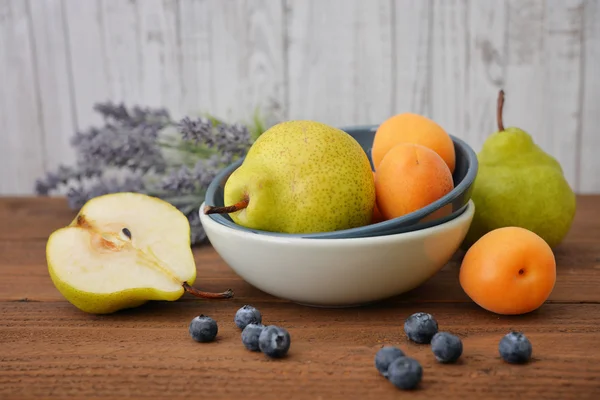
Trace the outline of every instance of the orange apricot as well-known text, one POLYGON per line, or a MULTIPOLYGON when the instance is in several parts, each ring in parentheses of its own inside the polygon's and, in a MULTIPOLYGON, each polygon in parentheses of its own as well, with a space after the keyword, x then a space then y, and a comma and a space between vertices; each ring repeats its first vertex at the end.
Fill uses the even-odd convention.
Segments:
POLYGON ((451 138, 442 127, 432 120, 424 116, 412 113, 402 113, 391 117, 384 121, 378 128, 375 134, 372 149, 372 159, 376 170, 387 152, 395 145, 401 143, 408 143, 419 144, 429 148, 439 154, 446 163, 452 174, 455 168, 455 151, 453 142, 451 138))
POLYGON ((529 230, 519 227, 503 227, 488 232, 470 247, 463 259, 459 274, 460 285, 468 296, 477 304, 483 308, 494 313, 504 315, 517 315, 534 311, 545 302, 553 290, 556 280, 556 264, 554 254, 550 247, 540 236, 529 230))
MULTIPOLYGON (((377 206, 377 205, 376 201, 374 207, 373 211, 372 218, 371 222, 372 224, 384 221, 385 219, 379 210, 377 206)), ((373 171, 374 179, 375 177, 375 172, 373 171)))
POLYGON ((454 186, 451 172, 445 162, 436 152, 422 145, 406 143, 400 143, 390 149, 382 160, 376 172, 375 184, 376 194, 376 202, 379 210, 385 219, 395 218, 417 210, 439 199, 452 190, 454 186))

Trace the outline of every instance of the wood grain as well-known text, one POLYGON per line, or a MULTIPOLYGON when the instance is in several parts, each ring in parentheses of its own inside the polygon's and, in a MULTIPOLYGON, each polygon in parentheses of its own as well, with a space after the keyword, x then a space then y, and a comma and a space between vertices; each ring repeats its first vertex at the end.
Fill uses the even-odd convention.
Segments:
POLYGON ((36 78, 39 83, 39 101, 41 109, 44 138, 44 156, 46 168, 54 170, 60 165, 69 164, 75 160, 75 154, 70 144, 70 140, 76 128, 75 107, 73 103, 71 83, 69 49, 66 40, 66 26, 64 18, 65 13, 62 0, 35 1, 27 0, 31 15, 31 23, 33 38, 35 42, 36 78))
POLYGON ((537 134, 539 145, 557 158, 563 168, 565 176, 572 187, 578 191, 578 167, 580 132, 578 127, 581 105, 581 43, 583 20, 583 0, 575 0, 559 1, 553 0, 546 2, 544 17, 545 25, 543 48, 544 72, 541 76, 544 82, 544 95, 539 99, 543 102, 544 112, 538 123, 538 129, 543 129, 544 134, 537 134), (559 104, 556 99, 561 99, 559 104))
POLYGON ((579 192, 584 193, 600 192, 600 174, 596 171, 600 171, 600 158, 598 154, 600 147, 600 136, 598 132, 600 125, 600 95, 600 74, 598 74, 598 65, 600 65, 600 3, 596 1, 586 1, 584 7, 583 38, 582 73, 581 77, 582 103, 580 128, 581 140, 580 146, 581 156, 579 160, 579 192))
POLYGON ((287 19, 289 48, 288 53, 289 119, 313 119, 337 126, 347 126, 355 124, 376 124, 392 115, 394 92, 394 86, 390 84, 392 71, 392 38, 390 1, 384 0, 367 2, 355 0, 349 1, 334 0, 325 2, 313 0, 298 2, 288 1, 287 19))
POLYGON ((181 49, 179 45, 179 2, 175 0, 146 0, 137 2, 138 36, 138 41, 140 62, 143 67, 139 81, 143 96, 141 100, 145 105, 156 107, 168 107, 174 118, 181 118, 185 112, 182 108, 182 86, 179 81, 181 69, 181 49))
POLYGON ((0 0, 0 27, 2 35, 0 52, 1 96, 0 195, 33 193, 36 178, 62 161, 69 164, 74 155, 68 140, 76 131, 101 122, 92 105, 105 100, 168 107, 175 118, 209 112, 246 123, 258 107, 269 124, 292 118, 309 118, 337 125, 378 123, 396 112, 412 111, 428 115, 478 150, 489 133, 495 130, 494 105, 497 90, 502 86, 507 92, 505 123, 524 128, 548 152, 559 160, 572 187, 580 193, 599 193, 596 128, 600 123, 596 110, 600 95, 596 71, 599 34, 596 1, 572 0, 500 0, 496 1, 440 0, 315 1, 261 0, 202 1, 198 0, 141 0, 119 1, 94 0, 0 0))
POLYGON ((102 121, 100 115, 93 110, 93 104, 111 99, 117 102, 123 101, 113 96, 109 79, 107 60, 107 48, 104 40, 103 15, 102 4, 100 0, 92 0, 84 2, 68 0, 63 0, 63 9, 65 14, 66 36, 69 52, 69 61, 71 85, 73 89, 72 95, 75 106, 75 113, 77 125, 77 129, 86 129, 91 125, 95 125, 102 121))
POLYGON ((310 308, 269 296, 241 280, 208 245, 193 248, 198 270, 198 284, 202 289, 214 291, 232 287, 237 295, 233 299, 208 301, 186 295, 176 302, 152 302, 138 308, 103 316, 84 314, 65 301, 51 283, 45 262, 45 242, 50 232, 68 223, 74 215, 64 199, 15 197, 0 200, 0 388, 1 399, 177 398, 203 396, 213 399, 278 399, 285 397, 304 399, 384 399, 407 395, 416 398, 437 398, 440 392, 448 399, 502 399, 520 397, 551 399, 597 399, 600 393, 600 353, 597 349, 600 324, 600 196, 579 196, 577 216, 567 239, 555 250, 558 274, 556 287, 549 301, 533 313, 519 316, 499 316, 482 310, 465 296, 457 281, 460 253, 439 273, 421 287, 404 295, 365 307, 342 309, 310 308), (237 308, 250 303, 261 310, 264 323, 283 326, 291 333, 292 345, 287 358, 276 361, 244 349, 233 318, 237 308), (459 334, 464 344, 463 356, 457 365, 437 364, 429 347, 408 342, 401 329, 404 319, 418 310, 434 314, 441 330, 459 334), (376 373, 373 357, 382 345, 397 345, 422 364, 425 373, 419 389, 411 393, 401 393, 376 373), (501 361, 497 348, 499 339, 510 330, 523 331, 533 343, 533 359, 529 365, 509 365, 501 361), (220 329, 215 343, 194 343, 187 331, 190 320, 201 313, 216 319, 220 329))
POLYGON ((549 399, 595 399, 600 393, 600 353, 594 350, 600 330, 600 305, 548 305, 537 316, 524 319, 498 319, 468 304, 448 306, 438 304, 400 305, 385 308, 352 310, 331 310, 311 309, 292 304, 252 303, 263 312, 265 323, 283 326, 291 333, 292 343, 287 359, 269 360, 263 354, 247 352, 241 344, 240 332, 233 323, 234 312, 245 303, 239 301, 158 303, 106 317, 86 316, 63 303, 2 303, 3 319, 0 323, 0 396, 5 399, 18 398, 153 398, 194 397, 204 392, 212 399, 279 399, 284 396, 296 399, 353 398, 370 399, 395 398, 404 395, 377 374, 373 364, 374 355, 382 345, 397 345, 423 365, 424 373, 420 388, 409 395, 413 398, 435 398, 441 391, 447 399, 504 399, 518 396, 549 399), (463 339, 464 353, 458 365, 442 365, 435 362, 429 346, 408 343, 402 332, 403 319, 417 310, 429 312, 436 317, 442 330, 455 333, 463 339), (524 331, 533 343, 533 361, 527 366, 513 366, 502 362, 497 351, 498 341, 510 330, 524 331), (212 316, 219 324, 218 338, 214 343, 200 344, 192 341, 187 331, 189 321, 201 313, 212 316))
POLYGON ((2 130, 0 134, 0 194, 23 194, 32 193, 35 179, 43 174, 45 168, 44 145, 45 136, 39 100, 39 81, 36 73, 35 46, 28 2, 19 0, 1 0, 0 5, 0 125, 2 130))
POLYGON ((468 125, 470 118, 468 83, 471 71, 469 53, 469 36, 470 28, 467 3, 459 0, 446 1, 442 0, 432 0, 432 13, 431 66, 431 98, 430 111, 431 117, 449 133, 469 141, 471 133, 468 125))
POLYGON ((392 1, 393 17, 392 23, 393 55, 392 82, 394 83, 393 104, 392 114, 412 112, 431 117, 431 104, 432 88, 431 75, 432 69, 431 48, 432 9, 431 2, 416 0, 392 1))

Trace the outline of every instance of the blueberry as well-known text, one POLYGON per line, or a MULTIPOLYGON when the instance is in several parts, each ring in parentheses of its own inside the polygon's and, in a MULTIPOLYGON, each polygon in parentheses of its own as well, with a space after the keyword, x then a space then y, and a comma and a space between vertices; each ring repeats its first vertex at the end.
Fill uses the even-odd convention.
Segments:
POLYGON ((398 348, 393 346, 384 346, 376 353, 375 358, 375 364, 376 368, 384 377, 388 378, 388 368, 391 363, 397 358, 405 356, 404 352, 398 348))
POLYGON ((253 351, 260 351, 259 344, 259 337, 265 326, 261 324, 248 323, 242 332, 241 335, 242 342, 246 349, 253 351))
POLYGON ((214 340, 218 332, 218 327, 216 321, 209 317, 204 315, 201 315, 193 318, 189 326, 189 332, 191 336, 195 341, 200 342, 209 342, 214 340))
POLYGON ((446 332, 437 332, 431 340, 431 348, 436 359, 438 361, 442 363, 455 363, 462 354, 463 348, 462 342, 459 337, 446 332))
POLYGON ((525 335, 519 332, 510 332, 501 339, 499 343, 499 352, 501 357, 508 363, 525 363, 531 358, 532 352, 532 345, 525 335))
POLYGON ((414 389, 420 382, 422 378, 422 368, 419 362, 412 358, 404 356, 406 357, 400 357, 396 359, 389 365, 388 372, 388 380, 395 386, 400 389, 407 390, 414 389))
POLYGON ((277 358, 284 357, 287 353, 290 347, 291 341, 290 335, 286 329, 274 325, 271 325, 264 327, 259 336, 259 350, 270 357, 277 358))
POLYGON ((243 330, 249 323, 258 324, 262 324, 262 317, 260 312, 254 307, 249 305, 245 305, 236 311, 236 315, 235 313, 234 321, 237 327, 243 330))
POLYGON ((404 323, 404 330, 409 339, 417 343, 424 344, 429 344, 434 334, 438 332, 438 325, 436 320, 430 314, 422 312, 418 312, 411 315, 404 323))

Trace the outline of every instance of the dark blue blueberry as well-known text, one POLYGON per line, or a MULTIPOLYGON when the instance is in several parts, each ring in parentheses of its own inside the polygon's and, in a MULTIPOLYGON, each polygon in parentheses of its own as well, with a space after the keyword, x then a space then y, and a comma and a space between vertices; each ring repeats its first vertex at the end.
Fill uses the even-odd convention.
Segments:
POLYGON ((376 353, 375 358, 375 365, 380 374, 387 378, 388 376, 388 368, 391 363, 397 358, 405 356, 404 352, 398 348, 393 346, 384 346, 376 353))
POLYGON ((431 340, 431 348, 436 359, 438 361, 442 363, 452 363, 456 362, 463 352, 463 346, 460 338, 447 332, 437 332, 431 340))
POLYGON ((510 332, 501 339, 499 343, 499 352, 501 357, 508 363, 526 363, 531 358, 532 352, 532 345, 525 335, 519 332, 510 332))
POLYGON ((388 370, 388 380, 395 386, 400 389, 407 390, 414 389, 420 382, 422 378, 422 368, 419 362, 412 358, 408 357, 399 357, 390 364, 388 370))
POLYGON ((262 324, 262 317, 260 312, 254 307, 249 305, 245 305, 236 311, 236 315, 235 313, 234 321, 237 327, 243 330, 247 325, 251 323, 256 324, 262 324))
POLYGON ((246 349, 253 351, 260 351, 259 344, 259 338, 260 334, 265 327, 261 324, 248 323, 242 332, 241 335, 242 342, 246 349))
POLYGON ((259 336, 259 350, 270 357, 277 358, 284 357, 287 353, 290 347, 291 341, 290 335, 286 329, 273 325, 269 325, 263 329, 259 336))
POLYGON ((214 340, 218 332, 218 327, 216 321, 207 316, 201 315, 192 319, 192 320, 189 326, 189 332, 191 336, 195 341, 200 342, 209 342, 214 340))
POLYGON ((438 331, 438 325, 436 320, 430 314, 422 312, 418 312, 411 315, 404 323, 404 330, 408 338, 416 343, 425 344, 430 343, 431 339, 438 331))

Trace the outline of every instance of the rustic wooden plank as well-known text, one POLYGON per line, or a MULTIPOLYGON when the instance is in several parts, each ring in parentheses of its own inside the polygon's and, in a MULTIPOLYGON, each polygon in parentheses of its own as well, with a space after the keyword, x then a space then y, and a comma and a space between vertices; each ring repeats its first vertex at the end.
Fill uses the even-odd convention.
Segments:
POLYGON ((208 2, 211 19, 211 40, 213 95, 211 107, 212 111, 224 119, 250 122, 254 112, 257 108, 271 121, 280 121, 285 118, 286 85, 285 80, 285 57, 284 53, 285 27, 283 1, 255 0, 244 0, 235 2, 208 2))
POLYGON ((578 151, 579 141, 578 132, 580 101, 580 77, 582 1, 560 1, 511 1, 509 5, 508 40, 507 48, 508 54, 506 70, 506 94, 505 125, 516 126, 526 130, 544 150, 558 159, 562 166, 566 177, 573 188, 577 190, 578 151))
POLYGON ((257 107, 269 121, 284 119, 285 111, 283 6, 281 1, 198 2, 184 0, 180 2, 181 54, 182 65, 181 84, 183 88, 183 107, 186 112, 194 115, 209 112, 229 121, 250 122, 257 107))
MULTIPOLYGON (((75 213, 66 208, 65 202, 58 199, 40 199, 22 200, 0 201, 0 269, 5 279, 0 280, 0 300, 64 301, 62 297, 52 284, 47 273, 45 257, 45 244, 48 236, 53 230, 70 223, 75 213)), ((557 271, 557 283, 549 302, 600 302, 600 293, 597 289, 600 284, 600 244, 597 239, 600 235, 600 211, 597 206, 600 201, 598 196, 578 197, 578 208, 573 227, 563 244, 556 249, 557 271)), ((221 291, 231 287, 236 293, 236 297, 251 301, 278 300, 261 292, 241 280, 222 260, 209 245, 194 247, 198 271, 198 282, 206 290, 221 291)), ((470 302, 460 287, 457 277, 461 254, 457 252, 457 257, 428 282, 413 291, 387 301, 391 304, 410 302, 470 302)))
POLYGON ((107 78, 105 83, 109 88, 109 92, 115 101, 122 101, 128 104, 139 104, 143 99, 142 83, 144 68, 141 58, 140 37, 140 24, 137 13, 137 1, 102 1, 100 10, 102 25, 102 41, 105 47, 104 60, 107 70, 107 78))
POLYGON ((495 105, 497 94, 504 81, 504 46, 506 39, 506 1, 488 2, 440 1, 434 0, 432 11, 433 24, 432 28, 431 95, 431 117, 449 132, 467 141, 478 152, 487 136, 496 130, 495 105))
POLYGON ((36 63, 36 45, 32 32, 32 23, 27 2, 19 0, 5 0, 0 2, 0 124, 2 131, 0 149, 0 195, 32 193, 35 179, 43 174, 45 169, 44 146, 44 127, 42 123, 42 111, 40 107, 39 88, 39 80, 36 74, 37 68, 44 68, 36 63))
POLYGON ((582 71, 581 82, 582 86, 581 121, 581 135, 579 169, 579 176, 580 184, 578 190, 582 193, 600 193, 600 159, 597 154, 600 147, 600 136, 598 132, 600 121, 598 111, 600 107, 600 75, 597 70, 600 63, 600 3, 596 1, 586 1, 584 10, 582 71))
POLYGON ((175 118, 180 117, 181 110, 182 86, 179 79, 180 67, 178 32, 179 5, 177 0, 151 0, 137 2, 137 16, 139 25, 138 38, 138 47, 141 69, 140 83, 142 94, 142 101, 145 106, 167 107, 175 118))
POLYGON ((73 135, 77 125, 74 112, 75 106, 72 96, 72 90, 70 78, 70 62, 68 45, 66 41, 66 29, 64 17, 64 4, 61 0, 39 1, 28 1, 31 12, 33 35, 36 44, 35 49, 35 57, 38 67, 36 71, 39 84, 39 99, 42 110, 42 121, 43 125, 46 167, 53 170, 61 164, 71 164, 75 158, 75 154, 70 144, 70 140, 73 135))
POLYGON ((60 227, 67 225, 75 216, 76 212, 68 208, 65 198, 37 197, 3 197, 0 201, 0 241, 27 240, 46 240, 51 232, 60 227))
MULTIPOLYGON (((45 239, 36 241, 0 241, 0 268, 5 279, 0 282, 0 300, 16 301, 26 299, 33 301, 65 301, 50 281, 47 271, 45 255, 45 239)), ((548 302, 572 303, 583 302, 600 302, 600 294, 597 289, 600 284, 600 244, 595 241, 576 241, 569 239, 555 252, 557 263, 557 282, 548 302)), ((204 290, 219 291, 232 288, 238 297, 254 301, 261 301, 267 298, 274 302, 279 300, 258 290, 240 279, 223 261, 210 245, 195 248, 199 284, 204 290)), ((457 252, 457 257, 449 263, 429 281, 413 291, 386 301, 392 303, 417 302, 470 302, 458 283, 458 274, 460 266, 461 254, 457 252)), ((595 232, 600 235, 600 229, 596 228, 595 232)))
POLYGON ((288 2, 288 39, 289 43, 288 72, 289 96, 289 119, 311 119, 338 126, 379 123, 393 114, 393 100, 396 96, 392 82, 392 22, 390 2, 386 0, 370 1, 312 1, 288 2))
POLYGON ((202 112, 211 111, 211 102, 215 84, 211 79, 211 47, 209 43, 211 39, 210 30, 211 19, 208 10, 208 3, 189 0, 180 0, 178 14, 178 43, 179 49, 178 54, 181 69, 178 84, 181 88, 182 94, 182 107, 185 112, 194 115, 202 112))
POLYGON ((468 18, 468 3, 458 0, 447 1, 439 0, 432 0, 431 16, 432 20, 431 41, 431 88, 429 116, 450 133, 467 141, 474 149, 478 150, 471 142, 471 133, 468 128, 470 118, 468 85, 470 70, 469 59, 468 55, 470 26, 468 18))
POLYGON ((111 51, 104 43, 102 9, 100 0, 92 0, 83 2, 75 0, 63 0, 63 6, 65 15, 68 49, 70 56, 70 78, 72 82, 76 119, 78 129, 85 129, 100 122, 101 118, 93 109, 94 104, 111 98, 110 88, 106 59, 106 54, 111 51))
POLYGON ((429 116, 431 103, 431 72, 432 66, 430 57, 431 51, 431 32, 433 21, 431 15, 431 3, 417 0, 392 1, 393 16, 392 25, 393 36, 392 81, 394 85, 393 104, 392 113, 412 112, 429 116))
POLYGON ((247 398, 280 399, 284 395, 307 399, 352 397, 380 399, 395 398, 402 394, 376 372, 372 358, 382 345, 395 344, 423 364, 424 372, 421 388, 409 394, 415 398, 431 398, 442 391, 447 399, 528 397, 550 399, 580 398, 595 399, 600 395, 600 353, 595 351, 600 322, 600 305, 550 305, 539 314, 512 318, 499 318, 480 311, 471 304, 449 306, 441 304, 408 304, 362 309, 318 309, 289 304, 254 303, 262 312, 265 323, 285 326, 291 334, 292 344, 287 359, 272 361, 261 354, 246 351, 241 344, 239 331, 233 324, 234 311, 244 303, 237 301, 201 301, 182 304, 153 304, 130 311, 102 317, 86 315, 61 304, 39 303, 0 303, 3 317, 0 323, 0 397, 73 398, 125 397, 134 393, 139 397, 193 397, 201 393, 210 394, 210 398, 247 398), (407 316, 416 311, 431 312, 437 319, 441 330, 453 332, 463 338, 464 350, 461 362, 455 365, 443 365, 435 362, 429 346, 409 343, 402 333, 402 323, 407 316), (511 329, 524 331, 533 343, 533 360, 528 366, 509 365, 500 360, 497 348, 499 339, 511 329), (218 320, 219 333, 217 342, 203 344, 193 342, 187 331, 188 322, 201 312, 218 320))
POLYGON ((465 135, 473 149, 479 150, 489 135, 497 130, 496 111, 497 94, 505 81, 505 66, 506 54, 505 50, 507 31, 507 1, 493 1, 495 2, 475 1, 469 2, 469 19, 468 46, 467 55, 469 66, 466 91, 467 101, 466 106, 465 135))

